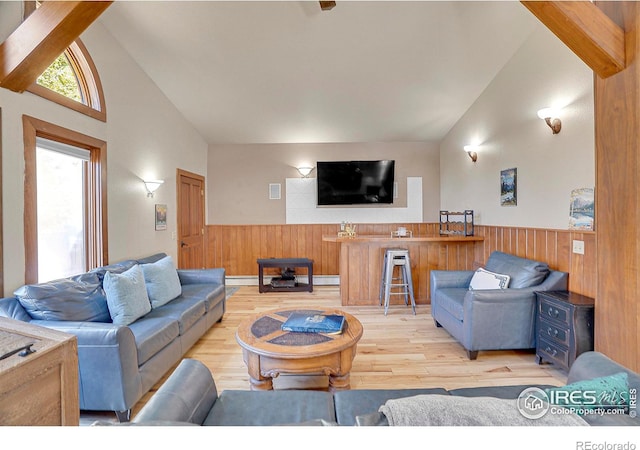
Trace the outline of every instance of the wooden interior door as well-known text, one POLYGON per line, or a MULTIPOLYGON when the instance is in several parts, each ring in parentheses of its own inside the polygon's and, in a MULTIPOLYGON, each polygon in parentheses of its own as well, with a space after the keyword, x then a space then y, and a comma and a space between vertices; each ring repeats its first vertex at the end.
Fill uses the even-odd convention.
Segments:
POLYGON ((177 174, 177 217, 178 239, 178 267, 182 269, 200 269, 205 267, 205 242, 204 238, 205 228, 205 198, 204 193, 205 177, 178 169, 177 174))

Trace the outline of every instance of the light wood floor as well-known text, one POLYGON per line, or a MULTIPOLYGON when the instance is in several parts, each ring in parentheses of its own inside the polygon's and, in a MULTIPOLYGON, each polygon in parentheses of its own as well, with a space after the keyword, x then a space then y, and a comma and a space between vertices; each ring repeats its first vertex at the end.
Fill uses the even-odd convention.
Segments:
MULTIPOLYGON (((444 329, 435 327, 428 305, 419 305, 415 317, 409 307, 392 305, 386 317, 381 307, 342 307, 345 311, 357 317, 363 323, 364 333, 358 347, 351 374, 351 388, 412 388, 443 387, 448 389, 464 387, 498 385, 541 384, 560 385, 566 383, 566 373, 549 365, 536 365, 533 351, 502 351, 480 352, 477 360, 469 361, 462 347, 444 329)), ((339 288, 335 286, 314 286, 314 293, 259 293, 257 286, 242 286, 227 301, 227 310, 222 321, 214 326, 184 357, 199 359, 211 369, 219 391, 230 389, 249 390, 249 381, 240 346, 236 343, 235 334, 239 322, 249 315, 265 310, 282 307, 311 306, 340 308, 339 288)), ((324 380, 320 378, 287 377, 281 376, 274 381, 275 388, 319 387, 324 380)), ((135 406, 133 412, 134 416, 161 384, 163 380, 135 406)))

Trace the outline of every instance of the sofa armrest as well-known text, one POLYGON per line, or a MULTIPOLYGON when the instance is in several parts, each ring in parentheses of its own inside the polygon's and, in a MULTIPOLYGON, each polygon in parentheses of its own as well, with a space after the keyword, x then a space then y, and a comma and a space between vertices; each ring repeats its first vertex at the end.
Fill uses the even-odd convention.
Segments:
POLYGON ((132 423, 143 424, 159 421, 185 422, 202 425, 217 399, 217 389, 211 371, 201 362, 194 359, 183 359, 175 370, 134 418, 132 423))
POLYGON ((179 269, 177 270, 181 284, 218 284, 225 285, 225 268, 214 268, 212 269, 179 269))
POLYGON ((462 343, 467 350, 530 348, 535 347, 535 327, 536 297, 534 288, 523 288, 521 289, 486 290, 469 291, 465 294, 464 305, 464 338, 462 343))
POLYGON ((78 357, 80 377, 80 408, 88 410, 104 410, 104 405, 109 405, 109 409, 115 411, 129 410, 142 394, 142 386, 138 369, 138 359, 135 338, 129 327, 108 323, 94 322, 54 321, 34 320, 30 323, 65 332, 77 336, 78 344, 78 357))
POLYGON ((435 298, 434 294, 436 290, 446 288, 468 288, 475 271, 456 271, 432 270, 430 279, 431 299, 435 298))
POLYGON ((586 380, 613 375, 622 372, 628 373, 628 379, 630 388, 640 389, 640 375, 627 368, 599 352, 593 351, 589 351, 581 354, 576 358, 569 371, 567 379, 567 384, 573 383, 586 380))

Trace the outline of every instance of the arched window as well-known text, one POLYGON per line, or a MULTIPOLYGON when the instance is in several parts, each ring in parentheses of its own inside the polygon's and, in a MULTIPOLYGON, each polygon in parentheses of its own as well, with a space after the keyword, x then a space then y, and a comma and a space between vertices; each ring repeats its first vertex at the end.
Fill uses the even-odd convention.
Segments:
MULTIPOLYGON (((53 62, 27 90, 32 93, 102 121, 106 121, 106 111, 103 90, 96 68, 86 48, 80 39, 77 39, 53 62)), ((24 1, 24 18, 28 17, 38 6, 37 1, 24 1)))

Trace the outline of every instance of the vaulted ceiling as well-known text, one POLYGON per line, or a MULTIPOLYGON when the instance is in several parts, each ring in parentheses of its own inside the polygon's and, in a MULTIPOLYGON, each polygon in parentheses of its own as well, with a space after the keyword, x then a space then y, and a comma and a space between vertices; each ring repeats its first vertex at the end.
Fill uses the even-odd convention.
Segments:
POLYGON ((383 142, 404 141, 439 141, 473 103, 533 30, 538 20, 517 1, 338 1, 334 9, 322 11, 318 1, 194 1, 116 1, 99 19, 171 101, 209 143, 383 142))

